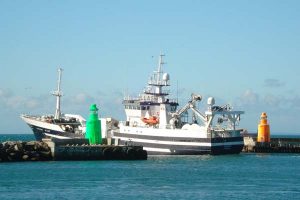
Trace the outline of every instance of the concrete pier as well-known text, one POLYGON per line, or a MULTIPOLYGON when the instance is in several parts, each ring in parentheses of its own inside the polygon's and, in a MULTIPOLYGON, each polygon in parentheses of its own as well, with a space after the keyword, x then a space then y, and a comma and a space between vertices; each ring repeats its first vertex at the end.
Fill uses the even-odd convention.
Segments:
POLYGON ((11 141, 0 143, 0 162, 25 161, 39 161, 62 160, 147 160, 147 153, 142 146, 126 146, 104 145, 89 145, 88 139, 44 139, 42 142, 38 141, 23 142, 19 141, 11 141))
POLYGON ((43 140, 51 149, 54 160, 147 160, 147 153, 142 146, 126 146, 104 145, 89 145, 88 139, 65 139, 61 140, 54 139, 50 140, 43 140))
POLYGON ((243 152, 267 153, 300 153, 300 138, 271 138, 270 142, 257 142, 256 137, 249 136, 245 136, 247 137, 244 137, 244 145, 243 152))

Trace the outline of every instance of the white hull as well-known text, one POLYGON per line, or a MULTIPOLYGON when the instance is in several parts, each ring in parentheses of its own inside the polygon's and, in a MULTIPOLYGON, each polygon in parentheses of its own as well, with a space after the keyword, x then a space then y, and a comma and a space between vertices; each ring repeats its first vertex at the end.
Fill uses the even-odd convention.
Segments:
POLYGON ((197 131, 185 130, 180 129, 174 130, 149 128, 137 127, 124 127, 124 130, 121 126, 120 132, 114 132, 113 138, 120 144, 125 145, 141 145, 148 153, 153 155, 160 154, 166 155, 171 154, 176 155, 183 154, 187 155, 202 154, 218 154, 235 153, 239 153, 243 147, 244 144, 242 136, 230 137, 219 137, 213 138, 207 137, 207 134, 202 132, 197 131))

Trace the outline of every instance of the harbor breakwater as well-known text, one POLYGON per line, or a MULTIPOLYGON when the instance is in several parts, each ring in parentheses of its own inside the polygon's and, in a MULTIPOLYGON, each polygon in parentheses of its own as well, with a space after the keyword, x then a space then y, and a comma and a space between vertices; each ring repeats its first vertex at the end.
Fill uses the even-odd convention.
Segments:
POLYGON ((50 147, 45 142, 31 141, 27 142, 17 141, 9 141, 1 143, 0 144, 0 162, 19 161, 43 161, 52 160, 52 156, 50 147))
POLYGON ((245 136, 244 139, 244 145, 243 152, 250 153, 296 153, 300 153, 300 138, 272 138, 271 137, 270 142, 257 142, 257 138, 254 136, 245 136))
POLYGON ((43 141, 31 141, 27 142, 17 141, 7 141, 0 144, 0 162, 6 162, 29 161, 40 161, 63 160, 147 160, 147 152, 140 146, 126 146, 104 145, 89 145, 88 141, 84 139, 73 139, 55 140, 47 139, 43 141))

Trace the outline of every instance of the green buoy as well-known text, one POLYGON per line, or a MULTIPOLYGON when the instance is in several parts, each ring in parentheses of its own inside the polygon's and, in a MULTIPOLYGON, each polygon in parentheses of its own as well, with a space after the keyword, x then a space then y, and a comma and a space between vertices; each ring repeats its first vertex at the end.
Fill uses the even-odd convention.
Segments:
POLYGON ((101 126, 101 122, 98 117, 98 109, 95 103, 90 106, 90 114, 89 119, 87 122, 86 129, 86 133, 85 138, 88 139, 89 139, 90 144, 102 144, 101 126))

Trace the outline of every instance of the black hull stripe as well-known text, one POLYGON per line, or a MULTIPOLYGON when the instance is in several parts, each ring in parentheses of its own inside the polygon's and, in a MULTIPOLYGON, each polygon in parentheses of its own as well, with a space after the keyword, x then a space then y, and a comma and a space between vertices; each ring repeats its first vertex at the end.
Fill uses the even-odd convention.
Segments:
MULTIPOLYGON (((170 149, 170 152, 168 152, 148 151, 149 156, 150 155, 194 155, 211 154, 215 155, 224 154, 237 154, 241 152, 243 148, 244 145, 234 145, 226 146, 228 145, 211 147, 203 146, 192 146, 172 145, 166 145, 147 143, 135 142, 131 142, 130 145, 135 145, 142 146, 148 148, 169 149, 170 149)), ((119 144, 124 145, 128 145, 128 141, 120 140, 119 144)))
POLYGON ((244 145, 242 144, 228 144, 224 143, 224 145, 215 146, 209 147, 211 146, 204 146, 198 145, 200 146, 194 145, 182 145, 164 144, 155 143, 139 142, 132 141, 122 140, 123 139, 119 140, 122 145, 128 145, 148 147, 155 148, 160 148, 177 149, 187 149, 196 150, 200 148, 203 149, 208 149, 218 147, 226 148, 230 148, 234 146, 240 146, 243 148, 244 145))
POLYGON ((222 138, 196 138, 178 137, 170 137, 158 136, 154 136, 135 134, 129 134, 123 133, 115 132, 113 133, 114 137, 132 138, 141 139, 151 140, 166 141, 187 142, 194 142, 213 143, 234 142, 244 141, 242 136, 238 137, 222 138))
POLYGON ((41 141, 44 138, 48 138, 50 137, 44 134, 47 133, 53 135, 66 137, 73 138, 84 138, 84 135, 67 132, 64 132, 56 131, 39 127, 33 125, 29 125, 31 128, 34 134, 37 141, 41 141))

